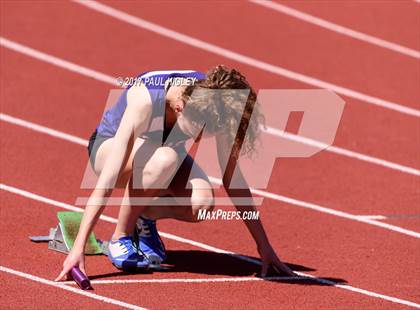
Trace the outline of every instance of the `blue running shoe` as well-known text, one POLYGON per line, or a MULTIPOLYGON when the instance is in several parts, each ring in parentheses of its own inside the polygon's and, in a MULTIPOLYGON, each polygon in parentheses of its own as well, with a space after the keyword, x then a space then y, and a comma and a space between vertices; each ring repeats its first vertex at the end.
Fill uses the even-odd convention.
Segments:
POLYGON ((145 255, 145 257, 149 260, 151 267, 159 267, 162 262, 166 259, 166 251, 163 243, 158 233, 155 220, 151 220, 139 217, 137 224, 138 246, 140 253, 145 255))
POLYGON ((109 241, 108 249, 109 249, 108 257, 114 266, 118 268, 118 269, 129 270, 140 268, 146 268, 149 266, 149 262, 146 257, 139 254, 136 243, 133 241, 132 237, 123 237, 115 241, 109 241))

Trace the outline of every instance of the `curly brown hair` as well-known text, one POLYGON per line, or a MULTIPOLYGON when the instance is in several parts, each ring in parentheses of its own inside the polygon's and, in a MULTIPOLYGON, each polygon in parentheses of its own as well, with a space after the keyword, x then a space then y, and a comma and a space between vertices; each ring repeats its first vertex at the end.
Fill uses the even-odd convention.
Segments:
POLYGON ((240 149, 240 154, 251 156, 256 152, 256 146, 260 133, 260 124, 264 124, 264 118, 260 111, 256 98, 256 94, 245 77, 238 71, 234 69, 230 69, 222 65, 218 65, 208 72, 205 79, 196 81, 193 85, 187 86, 183 94, 182 100, 185 102, 184 115, 194 123, 204 122, 206 127, 206 131, 213 133, 222 132, 227 135, 230 142, 234 141, 234 147, 240 149), (223 90, 221 91, 209 91, 207 90, 223 90))

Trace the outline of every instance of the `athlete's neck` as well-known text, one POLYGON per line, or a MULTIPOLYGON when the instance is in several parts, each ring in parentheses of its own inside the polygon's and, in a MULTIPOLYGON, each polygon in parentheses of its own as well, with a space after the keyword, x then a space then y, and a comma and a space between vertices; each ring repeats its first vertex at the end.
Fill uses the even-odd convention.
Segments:
POLYGON ((186 87, 178 86, 171 86, 167 92, 165 97, 166 101, 165 110, 165 125, 168 127, 173 127, 177 120, 178 113, 181 113, 184 107, 184 103, 182 99, 182 94, 186 87))

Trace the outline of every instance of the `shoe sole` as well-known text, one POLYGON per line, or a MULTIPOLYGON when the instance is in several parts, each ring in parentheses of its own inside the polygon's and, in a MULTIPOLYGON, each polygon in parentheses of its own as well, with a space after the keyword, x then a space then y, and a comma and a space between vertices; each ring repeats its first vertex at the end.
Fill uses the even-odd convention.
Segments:
POLYGON ((151 254, 151 255, 144 254, 144 255, 148 260, 150 262, 149 266, 153 268, 157 268, 161 267, 161 263, 163 262, 163 259, 159 256, 151 254))
POLYGON ((115 267, 120 270, 128 271, 131 270, 141 270, 148 269, 150 265, 151 264, 147 264, 144 266, 129 266, 125 267, 121 265, 121 266, 116 265, 110 258, 108 254, 107 256, 109 260, 112 264, 115 267))
POLYGON ((112 265, 119 270, 126 271, 131 271, 142 270, 146 270, 150 268, 150 265, 147 265, 143 267, 138 266, 134 267, 135 266, 131 267, 132 266, 128 267, 119 266, 112 262, 112 265))

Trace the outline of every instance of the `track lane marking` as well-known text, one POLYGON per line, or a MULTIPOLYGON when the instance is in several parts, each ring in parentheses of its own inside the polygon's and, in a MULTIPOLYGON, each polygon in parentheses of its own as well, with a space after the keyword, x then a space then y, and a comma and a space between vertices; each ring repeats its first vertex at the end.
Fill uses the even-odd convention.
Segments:
MULTIPOLYGON (((297 142, 319 148, 329 152, 370 163, 405 173, 420 176, 420 170, 371 156, 334 146, 328 146, 322 142, 285 132, 268 126, 267 128, 262 130, 268 134, 270 134, 285 139, 297 142)), ((119 87, 119 85, 115 78, 105 74, 62 59, 31 48, 13 41, 0 37, 0 45, 1 45, 14 51, 59 67, 79 74, 85 76, 119 87)), ((24 124, 24 121, 2 114, 4 120, 9 119, 10 122, 19 122, 24 124)))
MULTIPOLYGON (((259 196, 286 203, 294 206, 303 208, 351 220, 379 227, 413 237, 420 238, 420 233, 415 231, 409 230, 401 227, 378 221, 358 215, 354 215, 346 212, 325 207, 312 203, 285 196, 261 190, 250 188, 251 192, 259 196)), ((87 140, 55 130, 49 130, 51 128, 36 124, 36 126, 32 126, 33 123, 22 120, 19 122, 12 122, 9 116, 8 120, 10 123, 20 126, 20 123, 24 122, 24 128, 38 132, 45 133, 51 136, 64 140, 76 143, 86 147, 88 144, 87 140)), ((213 183, 218 185, 222 185, 222 180, 211 176, 209 176, 209 180, 213 183)), ((0 120, 6 120, 3 114, 0 113, 0 120)))
POLYGON ((247 56, 181 33, 119 10, 95 1, 88 1, 72 0, 76 3, 90 9, 145 30, 151 31, 160 35, 206 51, 262 70, 294 80, 295 80, 324 89, 328 89, 345 96, 353 98, 387 109, 416 117, 420 117, 420 110, 362 93, 358 91, 331 83, 278 66, 247 56))
POLYGON ((116 79, 108 76, 99 72, 76 64, 54 56, 36 50, 24 45, 18 43, 0 36, 0 45, 11 50, 13 50, 20 53, 54 65, 59 67, 64 68, 70 71, 84 75, 100 81, 109 83, 118 86, 116 79))
POLYGON ((419 59, 420 57, 420 51, 395 43, 361 32, 352 29, 326 20, 303 12, 273 1, 261 0, 249 0, 249 2, 290 16, 303 21, 340 34, 346 36, 368 43, 405 55, 419 59))
MULTIPOLYGON (((347 285, 340 284, 336 282, 316 277, 305 273, 297 272, 297 274, 310 278, 320 283, 358 293, 364 295, 389 301, 391 302, 405 305, 420 309, 420 304, 406 300, 386 295, 347 285)), ((213 252, 225 254, 236 258, 242 260, 253 263, 257 265, 261 265, 261 261, 229 251, 211 246, 203 243, 181 237, 168 233, 160 232, 160 235, 166 238, 195 246, 196 247, 208 250, 213 252)), ((82 208, 78 208, 71 205, 48 198, 11 186, 4 184, 0 184, 0 190, 3 190, 28 198, 65 209, 74 211, 78 209, 80 212, 84 212, 82 208)), ((100 219, 114 224, 118 221, 116 218, 101 216, 100 219)), ((52 281, 51 281, 53 283, 57 283, 52 281)))
MULTIPOLYGON (((287 276, 283 277, 279 276, 273 277, 266 277, 262 278, 256 277, 247 277, 226 277, 204 278, 178 278, 156 279, 127 279, 105 280, 94 280, 90 281, 93 285, 102 284, 106 285, 111 284, 146 284, 155 283, 159 284, 164 283, 210 283, 237 282, 269 281, 305 281, 310 280, 314 281, 312 278, 303 276, 299 277, 289 277, 287 276)), ((65 281, 64 284, 71 285, 78 285, 73 281, 65 281)))
POLYGON ((355 159, 387 168, 416 176, 420 176, 420 170, 385 160, 353 151, 338 147, 333 145, 329 146, 322 142, 312 139, 293 134, 274 128, 267 126, 268 127, 262 130, 268 134, 269 134, 300 143, 321 149, 321 150, 337 154, 343 156, 355 159))
POLYGON ((56 282, 43 278, 30 274, 26 273, 10 268, 0 265, 0 271, 10 274, 36 282, 47 285, 62 289, 77 294, 97 300, 125 308, 130 309, 139 310, 143 310, 147 309, 136 305, 127 303, 119 300, 107 297, 86 291, 66 285, 62 282, 56 282))
POLYGON ((8 115, 9 114, 0 113, 0 120, 5 122, 19 126, 57 138, 68 141, 83 146, 87 146, 88 140, 80 138, 76 136, 69 134, 47 127, 31 122, 8 115))
POLYGON ((376 220, 384 220, 388 219, 388 217, 383 215, 357 215, 357 217, 362 218, 376 220))

